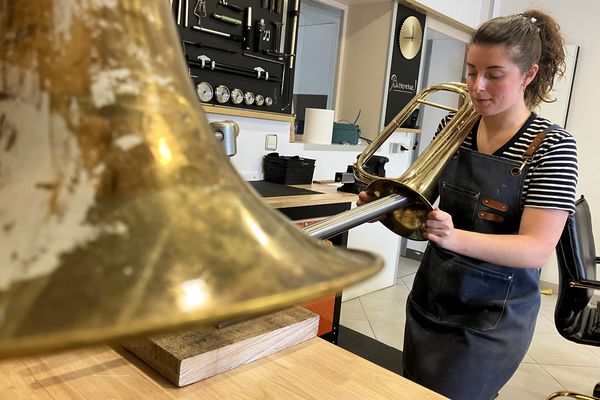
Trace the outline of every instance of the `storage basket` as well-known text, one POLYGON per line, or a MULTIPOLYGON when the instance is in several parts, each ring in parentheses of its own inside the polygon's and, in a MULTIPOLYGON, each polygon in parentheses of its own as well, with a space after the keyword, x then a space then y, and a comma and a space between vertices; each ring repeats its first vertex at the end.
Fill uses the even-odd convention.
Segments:
POLYGON ((265 181, 288 185, 310 184, 312 181, 315 159, 302 158, 298 156, 281 156, 277 153, 271 153, 264 156, 263 162, 264 176, 265 181))

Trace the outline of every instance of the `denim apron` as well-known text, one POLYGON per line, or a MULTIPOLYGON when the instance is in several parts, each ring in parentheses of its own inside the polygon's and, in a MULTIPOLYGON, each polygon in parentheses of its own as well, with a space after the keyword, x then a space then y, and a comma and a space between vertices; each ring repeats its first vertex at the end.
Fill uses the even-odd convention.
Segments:
MULTIPOLYGON (((466 257, 440 248, 429 242, 407 303, 407 319, 405 331, 403 369, 406 377, 454 400, 488 400, 494 397, 513 374, 524 357, 531 341, 540 304, 539 283, 540 269, 510 268, 466 257)), ((444 169, 439 181, 440 209, 451 214, 455 228, 491 234, 518 234, 522 212, 520 202, 524 179, 527 173, 527 165, 492 155, 460 149, 444 169)))

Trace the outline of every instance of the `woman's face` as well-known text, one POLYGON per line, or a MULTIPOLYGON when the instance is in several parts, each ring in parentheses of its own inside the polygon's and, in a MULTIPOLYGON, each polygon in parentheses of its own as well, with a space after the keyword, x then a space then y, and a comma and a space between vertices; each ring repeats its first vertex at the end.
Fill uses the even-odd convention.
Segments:
POLYGON ((494 116, 514 110, 519 110, 525 106, 524 97, 524 88, 533 78, 538 69, 536 64, 532 75, 532 69, 523 75, 518 66, 514 63, 503 45, 492 45, 474 44, 469 47, 467 58, 467 86, 475 108, 483 116, 494 116))

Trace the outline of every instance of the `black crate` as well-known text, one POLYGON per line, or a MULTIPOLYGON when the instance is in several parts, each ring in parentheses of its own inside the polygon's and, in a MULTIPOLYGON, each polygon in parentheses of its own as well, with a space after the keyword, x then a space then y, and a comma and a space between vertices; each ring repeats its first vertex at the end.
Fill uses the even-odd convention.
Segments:
POLYGON ((302 158, 298 156, 281 156, 277 153, 271 153, 263 157, 263 161, 264 177, 265 181, 282 184, 291 185, 310 184, 312 181, 315 159, 302 158))

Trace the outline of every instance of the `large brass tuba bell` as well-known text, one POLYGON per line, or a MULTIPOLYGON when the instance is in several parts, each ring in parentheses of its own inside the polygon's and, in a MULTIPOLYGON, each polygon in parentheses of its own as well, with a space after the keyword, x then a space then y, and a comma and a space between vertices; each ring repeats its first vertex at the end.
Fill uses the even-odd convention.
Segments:
POLYGON ((444 167, 457 150, 478 119, 478 115, 473 107, 465 83, 445 83, 425 88, 413 98, 360 154, 354 166, 356 179, 368 185, 367 192, 376 196, 378 200, 326 219, 305 228, 305 232, 311 236, 324 239, 333 236, 363 223, 385 215, 381 222, 392 231, 404 237, 415 240, 423 240, 421 228, 428 212, 433 209, 431 203, 435 200, 437 181, 444 167), (366 172, 364 167, 366 163, 382 145, 412 114, 420 105, 426 105, 457 113, 405 173, 395 179, 384 179, 366 172), (426 100, 435 92, 446 92, 455 93, 458 97, 459 109, 426 100))
POLYGON ((324 247, 266 206, 235 172, 217 142, 200 107, 181 54, 174 22, 166 1, 138 1, 33 0, 0 2, 0 358, 84 345, 220 321, 286 307, 334 291, 372 275, 382 267, 382 260, 368 253, 324 247))

